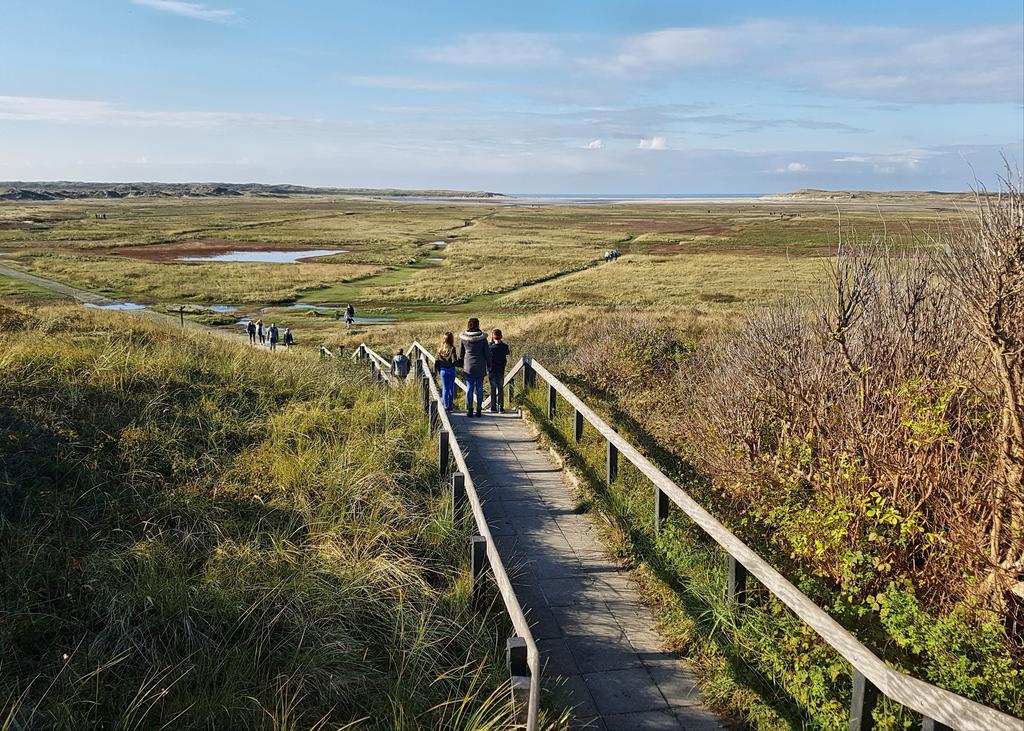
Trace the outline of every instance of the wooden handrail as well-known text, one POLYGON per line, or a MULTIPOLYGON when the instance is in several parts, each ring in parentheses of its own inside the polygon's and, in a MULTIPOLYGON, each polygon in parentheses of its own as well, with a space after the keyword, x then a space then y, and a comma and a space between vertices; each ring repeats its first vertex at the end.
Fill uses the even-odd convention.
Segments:
MULTIPOLYGON (((504 386, 511 384, 518 373, 528 367, 574 408, 579 415, 594 427, 614 450, 632 464, 657 487, 659 494, 670 500, 722 547, 731 558, 757 579, 852 666, 855 672, 888 698, 920 714, 926 719, 960 731, 1024 731, 1024 721, 893 669, 737 537, 618 433, 538 361, 525 356, 505 375, 504 386)), ((529 628, 490 535, 480 501, 457 443, 452 441, 456 463, 467 478, 467 490, 480 533, 487 537, 487 554, 492 567, 501 566, 494 574, 507 609, 516 629, 527 641, 531 674, 531 715, 534 711, 535 680, 539 680, 539 657, 529 628)), ((434 359, 418 342, 410 349, 422 354, 425 364, 434 359)), ((455 440, 449 417, 439 408, 439 418, 455 440)), ((434 378, 429 378, 431 399, 439 400, 434 378)))
MULTIPOLYGON (((868 648, 724 526, 593 411, 556 377, 535 360, 529 360, 530 366, 612 445, 730 555, 757 579, 884 695, 932 720, 962 731, 1024 731, 1024 721, 893 669, 888 666, 868 648)), ((505 379, 506 386, 521 366, 522 362, 505 379)))
MULTIPOLYGON (((540 656, 530 627, 489 528, 480 498, 448 414, 444 407, 434 378, 430 375, 431 355, 417 342, 409 350, 418 352, 429 387, 429 397, 437 406, 437 416, 443 429, 447 431, 450 450, 459 472, 463 475, 466 497, 472 511, 478 535, 484 538, 486 554, 493 578, 516 633, 525 643, 527 651, 527 662, 530 672, 530 682, 527 709, 526 731, 536 731, 538 722, 541 672, 540 656)), ((371 357, 379 361, 384 360, 365 344, 360 345, 371 357)))
POLYGON ((365 353, 370 360, 376 365, 376 372, 384 382, 392 383, 391 368, 391 363, 378 354, 362 342, 352 355, 354 360, 359 358, 360 353, 365 353))

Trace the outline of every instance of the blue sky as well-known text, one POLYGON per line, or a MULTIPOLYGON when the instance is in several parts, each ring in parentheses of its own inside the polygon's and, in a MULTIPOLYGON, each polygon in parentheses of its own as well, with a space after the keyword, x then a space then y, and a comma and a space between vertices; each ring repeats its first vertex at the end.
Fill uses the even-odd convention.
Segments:
POLYGON ((660 193, 785 191, 802 187, 964 190, 978 178, 991 185, 1005 158, 1024 166, 1024 3, 1014 0, 981 3, 860 0, 856 3, 786 2, 614 2, 569 0, 513 3, 220 0, 42 0, 3 4, 0 20, 0 179, 43 180, 287 182, 314 185, 456 188, 514 192, 660 193))

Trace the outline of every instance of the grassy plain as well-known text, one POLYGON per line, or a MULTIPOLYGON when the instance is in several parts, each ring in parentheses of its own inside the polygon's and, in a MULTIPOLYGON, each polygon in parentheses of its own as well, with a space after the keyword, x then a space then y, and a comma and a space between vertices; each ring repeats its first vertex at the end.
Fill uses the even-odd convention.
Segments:
POLYGON ((485 612, 471 600, 466 563, 469 524, 455 522, 438 481, 435 452, 413 390, 382 390, 351 365, 297 356, 280 358, 135 318, 72 307, 13 308, 0 305, 0 330, 6 343, 0 358, 0 506, 5 560, 0 565, 0 640, 6 652, 0 667, 0 725, 4 728, 220 728, 499 729, 508 727, 502 638, 508 633, 501 611, 485 612))
POLYGON ((342 305, 351 301, 362 315, 392 317, 432 334, 439 325, 477 313, 494 322, 570 307, 630 307, 685 318, 712 316, 728 319, 741 309, 815 286, 842 235, 866 238, 885 232, 916 234, 934 231, 943 219, 956 216, 959 199, 929 198, 901 205, 860 199, 836 203, 795 200, 584 205, 512 205, 495 201, 444 203, 298 196, 275 198, 130 199, 0 203, 0 262, 109 296, 157 305, 181 302, 242 305, 244 314, 258 314, 304 330, 303 340, 347 342, 353 337, 395 332, 397 328, 377 326, 349 331, 331 318, 280 306, 292 303, 342 305), (199 243, 241 249, 276 247, 283 249, 339 248, 350 252, 294 264, 188 263, 174 261, 176 248, 199 243), (618 262, 604 264, 601 253, 617 246, 625 255, 618 262), (165 248, 163 260, 153 257, 153 245, 165 248))
POLYGON ((0 298, 26 304, 46 302, 55 302, 66 299, 61 295, 33 284, 24 282, 8 277, 0 275, 0 298))
MULTIPOLYGON (((728 326, 754 306, 816 289, 825 281, 828 259, 843 237, 934 233, 945 219, 959 217, 954 202, 930 198, 905 203, 782 201, 551 206, 513 206, 493 202, 443 204, 297 197, 277 199, 130 200, 0 204, 0 262, 103 294, 165 305, 178 302, 239 304, 243 313, 294 328, 300 346, 353 346, 364 339, 383 352, 416 338, 433 347, 440 332, 461 329, 471 314, 509 334, 514 360, 527 348, 552 364, 584 342, 613 312, 639 311, 692 341, 728 326), (340 248, 352 253, 296 264, 181 263, 144 257, 141 246, 204 241, 239 247, 340 248), (329 311, 290 307, 294 303, 336 305, 353 302, 359 315, 393 317, 395 322, 347 327, 329 311), (601 252, 617 246, 624 254, 616 263, 601 262, 601 252)), ((329 371, 338 361, 317 366, 299 389, 288 374, 245 362, 214 367, 202 388, 175 380, 196 354, 191 344, 177 354, 147 327, 130 327, 130 337, 108 333, 100 320, 68 316, 79 325, 45 325, 69 370, 53 365, 68 399, 110 397, 87 389, 86 376, 133 383, 115 347, 124 336, 148 349, 146 360, 124 361, 148 377, 166 379, 159 402, 182 398, 208 422, 196 427, 201 444, 178 448, 180 426, 117 390, 126 412, 142 409, 153 430, 112 446, 135 459, 181 460, 208 452, 228 464, 157 495, 160 549, 177 550, 181 530, 204 551, 223 548, 208 535, 195 540, 191 524, 173 523, 168 514, 192 520, 195 505, 212 505, 228 517, 237 503, 261 516, 255 528, 233 519, 216 529, 231 545, 200 563, 171 564, 175 587, 187 587, 201 568, 218 595, 198 597, 221 618, 246 620, 220 599, 260 601, 277 610, 280 597, 247 595, 226 571, 236 565, 257 578, 267 563, 299 590, 299 603, 283 608, 284 636, 300 625, 340 633, 336 622, 369 623, 354 633, 365 650, 428 642, 453 616, 461 618, 464 585, 437 539, 448 539, 438 507, 417 487, 424 468, 424 441, 406 404, 378 404, 375 412, 353 417, 355 386, 329 371), (362 522, 340 542, 331 530, 354 517, 376 498, 397 513, 382 522, 399 533, 414 576, 359 576, 389 598, 371 609, 318 583, 321 550, 336 558, 361 546, 360 560, 374 561, 372 527, 362 522), (362 440, 398 420, 407 423, 398 472, 411 480, 358 495, 355 502, 317 482, 311 468, 323 465, 321 442, 356 473, 376 458, 362 440), (391 602, 410 602, 425 624, 414 631, 391 602), (327 411, 344 412, 345 437, 314 400, 328 390, 327 411), (256 470, 230 448, 244 440, 261 464, 256 470), (406 503, 424 522, 420 531, 402 516, 406 503), (254 403, 225 401, 235 383, 247 384, 239 396, 254 403), (317 444, 311 455, 292 443, 296 434, 317 444), (299 405, 296 412, 277 398, 282 388, 299 405), (296 460, 283 466, 271 451, 284 450, 296 460), (198 487, 218 492, 193 504, 198 487), (249 506, 248 493, 270 503, 249 506), (442 581, 419 581, 435 569, 442 581), (287 612, 309 612, 300 621, 287 612), (210 409, 229 413, 220 421, 210 409)), ((765 729, 811 721, 805 716, 784 717, 795 704, 739 677, 710 673, 705 677, 723 708, 746 708, 748 719, 765 729)), ((378 703, 395 711, 414 705, 429 716, 430 688, 418 685, 415 698, 395 698, 389 656, 363 656, 375 674, 356 687, 355 703, 378 703)), ((663 587, 663 605, 732 622, 721 606, 721 570, 696 585, 700 601, 663 587)), ((649 484, 621 495, 618 549, 625 554, 629 528, 650 518, 649 484)), ((117 568, 128 566, 151 582, 156 559, 149 535, 137 536, 144 552, 131 553, 111 539, 117 568)), ((313 655, 296 658, 269 655, 267 661, 288 669, 301 661, 312 676, 349 658, 313 655)), ((692 623, 673 644, 721 663, 723 658, 699 641, 707 627, 692 623)), ((145 615, 145 584, 117 596, 118 618, 145 615)), ((28 358, 56 364, 56 351, 32 350, 35 329, 19 347, 26 375, 28 358)), ((180 687, 210 708, 223 701, 188 678, 180 687)), ((44 416, 74 444, 83 429, 48 411, 44 416)), ((466 692, 471 674, 462 668, 442 690, 446 698, 466 692)), ((40 533, 30 535, 32 554, 65 556, 40 533)), ((291 696, 291 687, 253 701, 264 710, 291 696)), ((477 636, 457 635, 479 655, 496 651, 477 636)), ((264 653, 263 637, 247 637, 252 643, 228 654, 264 653)), ((843 717, 847 698, 828 696, 830 716, 843 717)), ((39 622, 40 644, 66 630, 39 622)), ((204 322, 236 328, 229 317, 203 313, 204 322)), ((144 490, 164 466, 162 462, 140 476, 144 490)), ((599 471, 602 444, 594 443, 588 456, 599 471)), ((452 657, 430 655, 428 668, 437 669, 452 657)), ((412 722, 380 712, 395 728, 412 722)), ((136 511, 135 496, 113 496, 136 511)), ((268 664, 258 686, 271 687, 268 664)), ((322 692, 315 678, 302 691, 322 692)), ((10 392, 5 401, 19 405, 19 393, 10 392)), ((232 637, 214 637, 226 648, 232 637)), ((28 577, 36 566, 18 568, 28 577)))

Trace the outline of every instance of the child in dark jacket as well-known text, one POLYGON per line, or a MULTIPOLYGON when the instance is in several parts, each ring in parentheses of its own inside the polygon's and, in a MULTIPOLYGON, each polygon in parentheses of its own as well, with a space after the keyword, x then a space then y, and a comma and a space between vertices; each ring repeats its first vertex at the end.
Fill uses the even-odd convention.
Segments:
POLYGON ((491 341, 489 346, 490 356, 489 384, 490 388, 490 412, 504 413, 504 386, 505 372, 511 348, 503 341, 503 335, 501 329, 495 329, 492 333, 491 341))

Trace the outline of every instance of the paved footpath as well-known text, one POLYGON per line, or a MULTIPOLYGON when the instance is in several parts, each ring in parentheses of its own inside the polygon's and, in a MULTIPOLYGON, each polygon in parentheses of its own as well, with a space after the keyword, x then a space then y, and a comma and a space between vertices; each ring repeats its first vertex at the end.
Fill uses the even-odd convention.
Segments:
POLYGON ((497 545, 512 578, 543 657, 545 684, 565 706, 573 706, 574 728, 614 731, 670 730, 709 731, 722 729, 716 717, 701 705, 692 670, 672 654, 664 651, 650 611, 641 604, 628 574, 607 557, 589 517, 575 513, 572 491, 561 469, 539 447, 527 424, 516 414, 486 414, 479 420, 456 414, 452 420, 497 545))

